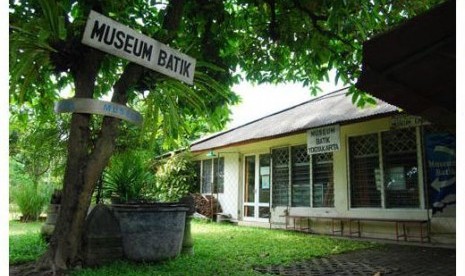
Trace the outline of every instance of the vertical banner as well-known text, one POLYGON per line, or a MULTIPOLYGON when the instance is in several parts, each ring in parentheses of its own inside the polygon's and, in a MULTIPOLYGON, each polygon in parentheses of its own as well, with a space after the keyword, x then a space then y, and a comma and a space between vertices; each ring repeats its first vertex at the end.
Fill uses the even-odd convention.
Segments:
POLYGON ((456 140, 455 135, 444 133, 425 134, 425 141, 427 165, 428 177, 429 199, 433 212, 433 215, 438 212, 444 212, 444 210, 447 206, 456 204, 456 140))

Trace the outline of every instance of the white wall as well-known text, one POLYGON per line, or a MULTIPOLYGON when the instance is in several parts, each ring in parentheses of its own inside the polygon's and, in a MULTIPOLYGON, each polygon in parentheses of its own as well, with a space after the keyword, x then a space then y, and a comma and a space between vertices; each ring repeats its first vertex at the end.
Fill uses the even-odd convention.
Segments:
POLYGON ((238 187, 240 172, 239 167, 240 169, 239 154, 237 153, 221 153, 220 151, 220 156, 225 157, 224 164, 224 193, 221 193, 218 195, 219 201, 223 210, 223 213, 231 215, 233 220, 238 220, 238 195, 239 192, 238 187))

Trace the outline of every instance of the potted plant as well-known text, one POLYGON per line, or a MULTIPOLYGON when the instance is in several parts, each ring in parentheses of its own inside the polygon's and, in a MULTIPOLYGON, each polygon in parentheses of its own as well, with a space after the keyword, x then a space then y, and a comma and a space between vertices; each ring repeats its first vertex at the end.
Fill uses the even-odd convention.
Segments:
MULTIPOLYGON (((180 204, 154 202, 159 196, 155 183, 154 171, 144 159, 144 155, 137 152, 130 152, 115 155, 112 159, 108 168, 104 173, 103 184, 103 198, 111 199, 112 203, 109 207, 118 221, 120 228, 123 252, 125 258, 136 261, 157 261, 175 257, 181 252, 187 212, 188 208, 180 204)), ((96 218, 91 213, 88 219, 96 218)), ((89 220, 89 224, 94 223, 89 220)))

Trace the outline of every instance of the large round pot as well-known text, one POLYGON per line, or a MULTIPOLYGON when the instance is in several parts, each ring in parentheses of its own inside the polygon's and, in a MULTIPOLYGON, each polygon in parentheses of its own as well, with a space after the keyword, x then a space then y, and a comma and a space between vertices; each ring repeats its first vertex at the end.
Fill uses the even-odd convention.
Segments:
POLYGON ((182 248, 186 217, 186 213, 188 208, 181 205, 169 204, 156 204, 130 205, 122 204, 120 205, 112 205, 111 207, 119 221, 123 246, 123 251, 126 258, 136 261, 158 261, 176 257, 180 254, 182 248))

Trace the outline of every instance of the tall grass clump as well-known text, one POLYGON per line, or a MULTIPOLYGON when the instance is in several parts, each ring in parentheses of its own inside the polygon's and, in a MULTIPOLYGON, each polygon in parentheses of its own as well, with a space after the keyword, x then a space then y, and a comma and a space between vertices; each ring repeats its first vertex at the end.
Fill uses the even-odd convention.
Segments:
POLYGON ((17 205, 22 216, 22 221, 26 222, 39 220, 38 219, 49 199, 51 194, 51 187, 39 181, 34 181, 25 171, 21 163, 10 160, 10 201, 17 205))

